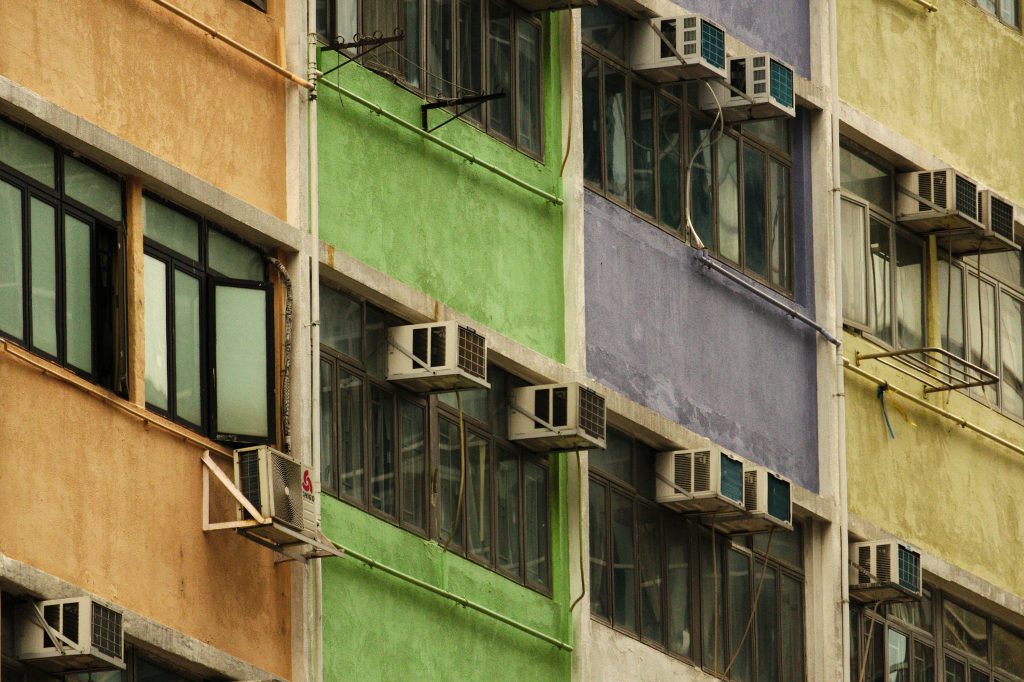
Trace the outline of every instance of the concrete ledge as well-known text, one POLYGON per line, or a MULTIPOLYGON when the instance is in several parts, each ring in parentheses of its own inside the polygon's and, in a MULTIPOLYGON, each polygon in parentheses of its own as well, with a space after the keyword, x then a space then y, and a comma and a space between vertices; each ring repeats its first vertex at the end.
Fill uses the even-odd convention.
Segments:
POLYGON ((200 214, 230 230, 247 240, 268 248, 282 248, 288 251, 299 251, 304 234, 302 230, 243 201, 128 142, 106 130, 58 106, 7 78, 0 76, 0 113, 20 122, 122 175, 139 177, 145 186, 164 197, 200 214))

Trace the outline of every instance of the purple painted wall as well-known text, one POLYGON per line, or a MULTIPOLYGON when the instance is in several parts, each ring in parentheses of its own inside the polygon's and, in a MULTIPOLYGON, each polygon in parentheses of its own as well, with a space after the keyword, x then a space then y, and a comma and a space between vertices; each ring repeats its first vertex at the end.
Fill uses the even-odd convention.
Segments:
POLYGON ((720 23, 728 33, 755 49, 772 53, 791 65, 797 73, 807 78, 810 72, 809 0, 675 0, 676 3, 688 11, 697 12, 720 23))

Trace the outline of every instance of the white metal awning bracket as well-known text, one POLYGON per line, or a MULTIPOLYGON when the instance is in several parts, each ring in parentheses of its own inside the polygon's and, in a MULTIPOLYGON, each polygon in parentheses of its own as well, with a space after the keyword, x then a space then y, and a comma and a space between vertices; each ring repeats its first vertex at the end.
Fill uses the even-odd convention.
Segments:
POLYGON ((230 529, 237 529, 270 524, 271 520, 264 517, 216 464, 210 456, 209 450, 205 450, 200 460, 204 466, 202 473, 203 477, 203 495, 202 508, 203 530, 208 531, 230 529), (232 496, 254 518, 247 520, 224 522, 210 522, 210 486, 209 476, 211 472, 232 496))

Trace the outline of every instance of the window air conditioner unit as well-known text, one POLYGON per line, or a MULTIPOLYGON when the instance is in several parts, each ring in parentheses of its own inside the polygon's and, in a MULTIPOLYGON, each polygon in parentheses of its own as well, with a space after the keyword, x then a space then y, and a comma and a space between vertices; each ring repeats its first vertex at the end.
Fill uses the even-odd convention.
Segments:
POLYGON ((75 673, 120 669, 124 669, 123 635, 122 614, 87 597, 36 601, 21 612, 18 619, 17 656, 20 661, 52 674, 75 673), (40 621, 40 614, 48 627, 44 628, 40 621))
POLYGON ((793 530, 792 511, 791 480, 764 467, 752 466, 744 470, 744 504, 746 513, 731 515, 715 521, 716 526, 728 534, 762 533, 774 529, 793 530))
POLYGON ((388 331, 388 380, 400 383, 417 392, 444 391, 471 388, 489 388, 486 378, 487 366, 487 346, 485 337, 466 326, 453 321, 448 321, 392 327, 388 331))
MULTIPOLYGON (((271 519, 271 524, 248 528, 248 532, 273 544, 281 545, 292 544, 302 541, 277 527, 282 526, 310 538, 317 538, 316 500, 311 469, 269 446, 257 446, 236 450, 234 454, 234 484, 263 517, 271 519)), ((252 518, 239 503, 237 507, 237 519, 244 520, 252 518)))
POLYGON ((964 230, 970 233, 980 233, 985 229, 980 220, 978 186, 976 182, 952 169, 921 171, 898 174, 897 220, 908 228, 920 233, 964 230))
POLYGON ((597 393, 576 383, 533 386, 513 389, 509 420, 509 439, 541 452, 591 449, 604 449, 606 420, 605 399, 597 393))
MULTIPOLYGON (((1014 206, 990 190, 982 190, 979 194, 978 200, 979 206, 979 219, 986 231, 974 245, 974 251, 990 252, 1016 250, 1020 248, 1015 241, 1015 228, 1016 216, 1014 206)), ((965 250, 969 249, 971 245, 965 245, 965 250)))
POLYGON ((581 7, 585 7, 596 6, 597 0, 515 0, 515 3, 525 11, 531 13, 554 10, 571 9, 581 7))
POLYGON ((712 447, 697 449, 672 451, 659 453, 656 462, 656 501, 680 511, 695 512, 714 512, 744 510, 744 469, 742 461, 735 455, 722 448, 712 447))
POLYGON ((642 18, 634 24, 631 46, 632 68, 654 82, 672 82, 690 78, 726 78, 725 31, 721 26, 699 15, 688 14, 668 17, 658 17, 650 20, 667 40, 669 44, 642 18))
POLYGON ((734 91, 719 83, 708 83, 715 94, 703 87, 700 92, 701 109, 715 114, 720 106, 725 122, 733 122, 779 118, 793 118, 795 113, 794 73, 792 68, 769 54, 756 54, 751 56, 733 57, 728 60, 728 81, 734 91), (735 91, 743 92, 747 97, 739 95, 735 91))
POLYGON ((856 566, 851 565, 849 577, 851 599, 865 603, 884 601, 906 601, 920 598, 922 594, 922 574, 920 553, 904 543, 896 541, 870 541, 850 544, 850 559, 856 566))

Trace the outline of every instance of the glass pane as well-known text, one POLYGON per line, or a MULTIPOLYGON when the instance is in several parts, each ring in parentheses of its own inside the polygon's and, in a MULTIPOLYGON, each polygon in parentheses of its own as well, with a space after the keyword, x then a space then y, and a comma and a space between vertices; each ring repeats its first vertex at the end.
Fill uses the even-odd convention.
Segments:
POLYGON ((610 619, 607 572, 609 564, 609 553, 606 540, 608 531, 607 516, 606 487, 591 480, 589 484, 589 512, 590 600, 592 614, 605 619, 610 619))
POLYGON ((972 667, 971 669, 970 678, 971 682, 990 682, 990 676, 986 672, 976 669, 972 667))
POLYGON ((367 372, 372 375, 381 379, 386 378, 388 349, 387 336, 387 328, 401 323, 384 311, 371 305, 366 304, 366 338, 365 359, 367 372))
POLYGON ((841 202, 842 272, 843 313, 846 320, 866 326, 869 320, 868 311, 869 302, 868 283, 865 279, 867 268, 865 244, 867 224, 865 208, 843 198, 841 202))
POLYGON ((654 101, 652 91, 639 85, 635 80, 632 89, 632 151, 633 173, 633 196, 636 209, 648 215, 655 215, 654 176, 654 101))
MULTIPOLYGON (((1024 287, 1024 271, 1022 271, 1022 251, 1008 251, 1004 252, 981 254, 980 262, 982 271, 987 275, 1001 282, 1012 284, 1018 287, 1024 287)), ((977 255, 966 255, 961 257, 962 261, 970 265, 973 269, 977 269, 979 260, 977 255)))
POLYGON ((454 76, 453 65, 453 0, 429 0, 428 5, 429 25, 427 39, 427 69, 428 73, 427 90, 428 96, 441 98, 452 97, 454 92, 453 87, 454 76))
POLYGON ((674 229, 679 229, 682 222, 682 204, 681 164, 680 150, 682 129, 680 107, 670 100, 660 97, 659 103, 658 163, 660 200, 659 217, 662 224, 674 229))
POLYGON ((1019 675, 1024 674, 1024 638, 1008 630, 997 624, 993 624, 993 663, 1004 670, 1019 675))
POLYGON ((540 153, 541 127, 541 98, 540 89, 541 70, 541 29, 539 25, 522 18, 517 21, 518 29, 517 49, 518 55, 518 86, 517 91, 518 141, 519 147, 536 154, 540 153))
POLYGON ((1000 345, 1000 356, 1002 363, 1002 389, 1001 402, 1005 411, 1018 417, 1024 417, 1024 349, 1022 349, 1022 329, 1024 329, 1024 306, 1018 299, 1002 293, 1000 305, 1001 330, 1000 345))
POLYGON ((177 674, 160 667, 141 658, 137 664, 137 680, 148 682, 187 682, 185 678, 177 674))
POLYGON ((519 481, 519 457, 507 451, 500 451, 497 475, 498 532, 497 543, 499 568, 518 576, 520 572, 520 554, 519 531, 520 526, 519 509, 520 494, 519 481))
POLYGON ((756 580, 761 582, 760 591, 757 606, 757 625, 756 636, 757 640, 758 674, 756 679, 762 682, 777 682, 779 678, 779 650, 777 616, 777 571, 760 562, 755 562, 756 580))
POLYGON ((766 210, 765 203, 766 194, 765 157, 761 152, 749 147, 744 147, 744 191, 743 195, 744 211, 744 264, 747 269, 762 276, 767 276, 766 210))
POLYGON ((913 682, 935 682, 934 659, 934 652, 932 647, 920 641, 914 641, 914 669, 913 682))
POLYGON ((54 187, 54 151, 50 145, 26 133, 0 121, 0 162, 13 168, 49 187, 54 187))
POLYGON ((599 5, 594 7, 586 7, 582 12, 582 41, 610 53, 624 61, 626 56, 626 35, 630 22, 628 17, 605 5, 599 5))
POLYGON ((164 410, 169 410, 169 386, 168 382, 169 358, 167 327, 167 266, 161 261, 146 254, 144 262, 145 303, 144 307, 146 352, 145 361, 145 396, 146 402, 164 410))
POLYGON ((714 228, 714 212, 715 190, 713 164, 712 160, 714 151, 709 142, 710 136, 714 134, 707 124, 696 120, 692 120, 690 143, 687 161, 691 161, 690 172, 690 217, 694 229, 705 247, 715 249, 714 228))
POLYGON ((148 196, 143 196, 144 212, 144 236, 195 261, 199 261, 199 225, 198 221, 148 196))
POLYGON ((452 408, 457 412, 459 408, 459 397, 461 394, 461 408, 464 416, 472 417, 484 423, 488 423, 490 419, 488 405, 489 393, 493 392, 493 387, 490 391, 483 389, 472 389, 455 392, 439 393, 439 400, 452 408))
MULTIPOLYGON (((453 539, 453 535, 457 530, 454 526, 462 476, 460 433, 457 425, 445 419, 441 419, 439 425, 439 483, 440 513, 438 523, 439 541, 443 544, 450 542, 452 546, 461 546, 460 531, 453 539)), ((460 528, 465 528, 465 523, 460 521, 460 528)))
POLYGON ((726 631, 725 626, 725 586, 723 577, 725 573, 725 558, 723 548, 718 544, 712 553, 711 537, 703 534, 701 538, 700 579, 701 611, 702 621, 702 650, 704 667, 714 671, 723 671, 727 663, 725 648, 726 631))
POLYGON ((606 450, 593 450, 588 452, 589 467, 610 475, 630 484, 634 483, 633 469, 632 440, 620 432, 613 429, 607 429, 606 450))
POLYGON ((784 151, 789 151, 789 121, 785 119, 770 119, 741 124, 743 134, 784 151))
POLYGON ((22 192, 17 188, 0 180, 0 330, 19 339, 24 337, 23 293, 23 225, 22 192))
POLYGON ((966 682, 966 668, 965 664, 947 656, 945 662, 945 682, 966 682))
MULTIPOLYGON (((83 673, 79 673, 68 676, 64 679, 78 682, 127 682, 128 678, 125 671, 116 670, 114 671, 83 673)), ((15 672, 11 671, 12 679, 17 680, 24 679, 19 676, 15 676, 15 672)), ((5 681, 8 670, 5 666, 3 670, 5 681)))
POLYGON ((512 33, 511 24, 511 10, 503 4, 493 1, 489 4, 488 67, 488 93, 505 92, 507 97, 487 102, 489 130, 508 139, 512 139, 513 128, 512 109, 513 84, 512 79, 512 62, 513 58, 511 42, 512 33))
POLYGON ((488 441, 472 431, 466 431, 466 453, 467 475, 465 495, 466 503, 467 529, 469 536, 469 549, 474 555, 489 561, 491 557, 492 540, 491 535, 491 505, 492 499, 490 471, 491 467, 489 445, 488 441))
POLYGON ((526 576, 528 582, 549 586, 549 532, 548 476, 547 470, 531 462, 523 462, 525 496, 526 576))
POLYGON ((490 405, 488 422, 491 427, 491 434, 498 438, 507 438, 510 392, 514 388, 524 384, 519 379, 494 366, 489 366, 487 374, 491 386, 488 395, 490 405))
POLYGON ((728 555, 729 635, 729 653, 726 661, 732 661, 731 675, 735 679, 745 681, 752 680, 752 653, 751 636, 746 634, 746 626, 751 614, 750 560, 747 555, 730 549, 728 555))
POLYGON ((804 682, 804 614, 802 600, 803 585, 795 579, 783 574, 781 586, 781 606, 780 613, 781 621, 780 636, 783 663, 782 678, 783 682, 804 682))
POLYGON ((887 212, 892 213, 892 189, 891 176, 888 170, 869 161, 846 148, 840 147, 841 187, 887 212))
POLYGON ((887 682, 904 682, 910 679, 910 666, 909 639, 906 635, 895 630, 889 628, 887 642, 887 682))
POLYGON ((402 521, 421 529, 426 527, 425 509, 426 503, 426 430, 424 408, 405 401, 400 401, 401 447, 401 471, 402 521))
POLYGON ((977 0, 977 4, 979 7, 992 14, 996 14, 997 0, 977 0))
POLYGON ((633 533, 634 529, 634 517, 632 500, 626 496, 613 492, 611 514, 613 545, 613 584, 614 623, 632 632, 637 632, 636 608, 636 577, 633 533))
POLYGON ((739 203, 739 174, 737 140, 724 135, 718 142, 717 162, 718 216, 719 253, 724 257, 739 264, 740 258, 739 229, 740 224, 739 203))
POLYGON ((685 522, 674 518, 672 523, 666 524, 667 577, 668 596, 667 631, 666 644, 670 651, 688 657, 693 657, 691 623, 692 615, 690 591, 690 558, 689 535, 685 522))
POLYGON ((402 65, 398 72, 403 73, 405 81, 418 88, 421 84, 420 75, 421 59, 420 0, 402 0, 400 7, 402 15, 401 20, 405 36, 395 54, 402 65))
POLYGON ((917 627, 926 631, 931 631, 931 602, 927 588, 922 600, 913 602, 899 603, 895 603, 888 605, 888 613, 890 617, 897 619, 903 622, 917 627))
POLYGON ((655 469, 657 457, 657 451, 638 440, 633 442, 633 449, 635 461, 634 469, 636 473, 634 487, 637 494, 649 500, 654 500, 656 496, 655 487, 655 469))
POLYGON ((988 645, 987 620, 982 616, 951 601, 944 600, 943 607, 944 644, 986 660, 988 659, 988 645))
POLYGON ((899 345, 904 348, 918 348, 924 346, 924 251, 922 243, 897 231, 896 235, 897 277, 897 321, 899 345))
MULTIPOLYGON (((997 372, 995 312, 995 290, 993 285, 969 273, 967 280, 967 304, 970 347, 968 361, 992 372, 997 372)), ((982 388, 971 389, 973 393, 983 394, 986 399, 993 403, 997 400, 996 386, 989 385, 982 388)))
POLYGON ((638 517, 638 553, 640 572, 641 602, 641 630, 643 637, 660 642, 663 636, 662 591, 662 569, 660 519, 660 509, 640 505, 638 517))
POLYGON ((769 165, 769 186, 768 190, 770 206, 769 221, 769 250, 771 262, 770 280, 773 285, 785 288, 790 286, 789 240, 790 222, 789 169, 772 159, 769 165))
POLYGON ((1000 0, 1000 18, 1005 22, 1016 27, 1017 23, 1017 0, 1000 0))
MULTIPOLYGON (((483 57, 483 44, 482 3, 478 0, 458 0, 458 35, 459 57, 457 66, 458 70, 458 91, 460 96, 471 96, 485 93, 482 79, 483 57)), ((478 107, 466 113, 463 117, 477 121, 481 120, 482 108, 478 107)))
POLYGON ((338 31, 330 20, 330 7, 334 4, 333 0, 316 0, 315 12, 317 33, 332 42, 337 36, 338 31))
POLYGON ((623 201, 627 201, 628 191, 628 162, 627 123, 626 80, 624 74, 606 67, 604 89, 605 147, 605 160, 607 183, 606 192, 623 201))
MULTIPOLYGON (((770 556, 798 567, 802 566, 802 548, 799 525, 792 531, 775 530, 771 535, 770 556)), ((753 545, 755 549, 763 553, 769 550, 768 543, 769 533, 761 533, 753 536, 753 545)))
POLYGON ((370 385, 370 413, 369 430, 371 460, 370 485, 370 502, 373 507, 391 516, 395 516, 395 463, 393 442, 394 426, 394 396, 374 385, 370 385))
POLYGON ((582 57, 582 100, 583 172, 585 181, 600 186, 602 181, 601 143, 602 138, 600 116, 601 112, 600 101, 600 73, 598 60, 585 53, 582 57))
POLYGON ((872 218, 870 224, 869 251, 871 255, 871 273, 873 298, 872 319, 869 329, 873 335, 888 343, 892 343, 891 304, 890 292, 891 286, 891 253, 890 228, 886 224, 872 218))
POLYGON ((258 251, 214 230, 208 230, 208 258, 210 267, 225 277, 257 281, 261 281, 265 278, 263 258, 258 251))
POLYGON ((338 372, 338 394, 337 398, 339 406, 337 435, 340 445, 340 493, 359 500, 364 499, 363 418, 363 380, 339 367, 338 372))
MULTIPOLYGON (((32 304, 32 342, 35 347, 53 356, 58 355, 57 326, 57 303, 56 240, 55 229, 56 213, 53 207, 32 197, 31 202, 31 282, 32 304)), ((3 258, 4 249, 0 247, 0 259, 3 258)), ((4 314, 0 312, 0 320, 4 319, 4 314)), ((6 288, 0 283, 0 291, 6 288)), ((5 305, 0 302, 0 311, 5 305)))
POLYGON ((965 338, 963 300, 963 271, 957 267, 951 267, 946 261, 938 260, 939 311, 943 348, 961 358, 965 358, 965 338))
POLYGON ((338 469, 335 433, 335 380, 333 363, 321 359, 320 364, 320 477, 322 490, 338 493, 336 477, 338 469))
POLYGON ((65 194, 117 221, 122 219, 122 197, 121 184, 118 180, 87 165, 70 155, 64 154, 64 188, 65 194))
POLYGON ((321 344, 357 359, 362 359, 362 309, 360 303, 332 289, 320 286, 320 338, 321 344))
POLYGON ((64 239, 65 255, 64 282, 65 292, 66 357, 69 364, 86 372, 92 372, 92 304, 91 229, 89 225, 66 214, 64 239))
POLYGON ((217 285, 215 289, 215 313, 216 421, 218 433, 243 435, 262 438, 269 435, 268 412, 268 361, 267 294, 263 290, 217 285))
POLYGON ((195 425, 202 425, 201 379, 200 374, 200 289, 198 279, 176 270, 174 274, 175 364, 175 381, 176 409, 177 415, 195 425))

